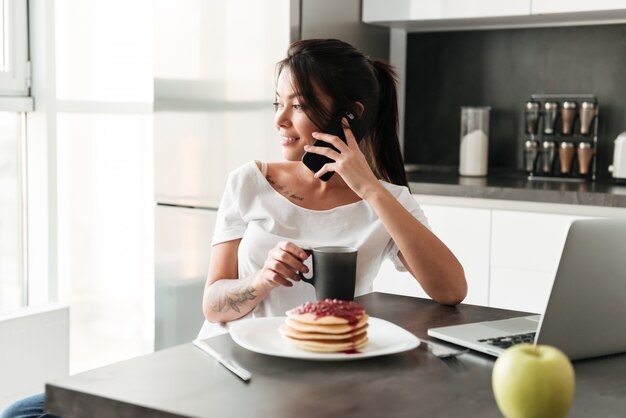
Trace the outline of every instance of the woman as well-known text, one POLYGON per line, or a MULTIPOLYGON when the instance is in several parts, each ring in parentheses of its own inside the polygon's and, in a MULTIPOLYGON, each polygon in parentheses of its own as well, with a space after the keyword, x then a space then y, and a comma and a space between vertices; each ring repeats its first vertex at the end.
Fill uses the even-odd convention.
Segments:
MULTIPOLYGON (((300 281, 298 271, 307 272, 304 249, 322 245, 344 245, 358 248, 356 295, 371 291, 373 281, 384 258, 389 256, 399 269, 407 269, 430 296, 440 303, 453 305, 461 302, 466 294, 467 288, 462 267, 446 246, 428 229, 423 213, 408 191, 399 145, 395 77, 391 67, 379 61, 372 61, 348 44, 337 40, 314 39, 295 42, 289 49, 287 57, 278 64, 275 125, 280 135, 284 162, 272 163, 250 162, 231 173, 219 210, 203 304, 206 320, 198 338, 203 338, 227 331, 225 323, 247 316, 276 316, 301 303, 315 299, 312 285, 300 281), (358 116, 363 129, 363 138, 359 145, 349 129, 345 129, 347 145, 337 137, 320 132, 338 110, 348 110, 358 116), (314 174, 300 161, 305 151, 327 156, 335 161, 314 174), (341 152, 312 145, 318 138, 333 145, 341 152), (318 179, 327 172, 335 173, 327 183, 318 179)), ((16 402, 1 417, 53 417, 44 413, 44 395, 41 394, 16 402)))
POLYGON ((408 270, 433 300, 450 305, 459 304, 466 296, 467 288, 462 267, 453 254, 429 229, 422 211, 409 193, 399 145, 395 73, 386 63, 371 60, 345 42, 331 39, 312 39, 295 42, 289 49, 287 57, 277 65, 275 126, 279 133, 285 163, 250 162, 231 173, 219 211, 203 304, 206 320, 198 338, 203 338, 226 331, 225 323, 247 316, 274 316, 315 297, 312 286, 300 281, 298 271, 308 272, 304 262, 308 255, 302 249, 325 245, 344 245, 358 248, 356 296, 370 291, 375 277, 384 258, 389 256, 400 270, 408 270), (344 128, 347 144, 337 137, 323 133, 322 129, 340 109, 358 115, 364 136, 359 145, 344 119, 344 128), (313 174, 300 160, 305 152, 323 155, 334 160, 313 174), (339 150, 312 145, 317 140, 327 141, 339 150), (327 183, 318 179, 327 172, 335 172, 327 183))

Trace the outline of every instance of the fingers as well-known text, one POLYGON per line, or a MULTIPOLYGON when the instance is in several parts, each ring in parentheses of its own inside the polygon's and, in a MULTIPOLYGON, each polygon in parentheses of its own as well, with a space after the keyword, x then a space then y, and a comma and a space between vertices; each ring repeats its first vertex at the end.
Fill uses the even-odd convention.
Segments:
POLYGON ((342 118, 344 133, 347 140, 347 144, 342 141, 339 137, 323 133, 316 132, 312 134, 315 139, 324 141, 337 148, 338 152, 328 147, 311 146, 305 145, 304 150, 327 157, 333 161, 327 163, 313 175, 318 179, 328 172, 336 172, 347 182, 348 186, 360 196, 361 195, 359 191, 366 182, 369 183, 376 179, 365 157, 359 147, 355 137, 348 125, 347 120, 342 118))
POLYGON ((263 279, 268 282, 274 287, 280 286, 293 287, 292 281, 297 281, 302 280, 297 272, 309 272, 308 268, 302 261, 309 257, 306 252, 291 242, 281 242, 269 252, 262 273, 263 279))
MULTIPOLYGON (((338 171, 340 164, 343 164, 343 158, 346 158, 350 152, 345 150, 341 153, 336 152, 330 148, 326 147, 305 146, 304 148, 306 152, 311 152, 323 155, 334 161, 330 162, 323 165, 321 169, 314 174, 314 178, 319 178, 328 172, 334 172, 338 171)), ((345 148, 345 145, 341 140, 337 138, 338 141, 342 143, 345 148)))
POLYGON ((335 172, 337 168, 337 163, 328 163, 323 165, 321 169, 314 174, 314 178, 319 178, 328 172, 335 172))
POLYGON ((354 146, 358 146, 358 143, 349 125, 347 120, 344 118, 342 118, 342 125, 344 133, 345 139, 346 137, 348 147, 350 148, 354 146))
POLYGON ((306 260, 310 256, 307 252, 291 242, 287 241, 282 241, 276 246, 279 248, 297 258, 301 265, 305 267, 302 261, 306 260))
MULTIPOLYGON (((342 139, 337 136, 319 132, 313 132, 312 134, 313 138, 326 142, 334 146, 341 153, 348 149, 347 145, 342 139)), ((326 147, 313 147, 318 148, 324 149, 322 148, 331 149, 326 147)))
MULTIPOLYGON (((323 140, 336 147, 341 152, 338 152, 330 147, 305 145, 304 150, 308 152, 325 156, 334 161, 339 160, 342 152, 344 156, 348 154, 348 150, 346 145, 342 140, 335 136, 321 133, 313 133, 314 138, 323 140)), ((313 176, 318 178, 329 171, 335 171, 335 164, 327 163, 313 176)))

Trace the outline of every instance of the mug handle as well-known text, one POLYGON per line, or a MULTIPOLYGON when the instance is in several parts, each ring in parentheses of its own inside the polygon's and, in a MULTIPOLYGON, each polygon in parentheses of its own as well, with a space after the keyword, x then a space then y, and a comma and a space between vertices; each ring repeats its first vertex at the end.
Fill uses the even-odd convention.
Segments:
MULTIPOLYGON (((315 280, 314 271, 310 278, 305 277, 302 272, 299 271, 298 273, 300 277, 303 281, 312 285, 314 285, 315 280)), ((313 251, 309 249, 304 249, 304 250, 309 256, 313 256, 313 251)))

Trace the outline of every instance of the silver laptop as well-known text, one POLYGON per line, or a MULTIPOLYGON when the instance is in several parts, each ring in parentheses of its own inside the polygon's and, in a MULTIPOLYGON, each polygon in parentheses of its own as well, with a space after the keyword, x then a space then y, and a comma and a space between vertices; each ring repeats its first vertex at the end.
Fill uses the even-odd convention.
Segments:
POLYGON ((529 341, 558 347, 573 360, 626 352, 626 219, 592 219, 574 221, 570 227, 547 305, 544 314, 508 319, 434 328, 427 330, 430 336, 495 356, 499 355, 512 344, 529 341))

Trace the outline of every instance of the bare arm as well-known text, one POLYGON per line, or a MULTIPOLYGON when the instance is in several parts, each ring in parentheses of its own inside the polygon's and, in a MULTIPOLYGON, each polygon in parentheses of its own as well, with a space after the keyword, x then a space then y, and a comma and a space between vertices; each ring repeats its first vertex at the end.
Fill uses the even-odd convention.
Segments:
POLYGON ((211 260, 203 297, 203 311, 206 319, 210 322, 227 322, 244 316, 265 299, 272 289, 278 286, 292 287, 291 280, 300 280, 297 271, 308 271, 302 262, 308 255, 292 243, 286 242, 281 242, 269 252, 264 267, 251 277, 238 278, 238 251, 240 239, 217 244, 212 249, 211 260))
POLYGON ((467 286, 463 268, 452 252, 426 227, 404 208, 396 198, 378 182, 379 188, 369 193, 365 199, 372 206, 387 229, 400 251, 400 258, 405 266, 418 281, 426 293, 439 303, 453 305, 460 303, 465 297, 467 293, 467 286))
POLYGON ((377 180, 352 134, 345 123, 344 128, 347 144, 336 137, 328 134, 314 133, 313 137, 332 143, 340 152, 336 152, 330 148, 305 146, 305 150, 327 156, 336 161, 325 165, 315 176, 319 177, 328 171, 336 171, 351 189, 371 205, 400 250, 400 258, 405 266, 418 281, 427 294, 439 303, 452 305, 460 303, 467 295, 467 284, 462 266, 450 250, 427 228, 423 225, 377 180))
POLYGON ((207 320, 211 322, 227 322, 245 315, 249 312, 268 295, 269 289, 263 288, 254 283, 254 277, 238 279, 238 266, 237 253, 240 240, 234 240, 215 245, 212 249, 210 265, 203 297, 203 311, 207 320))

